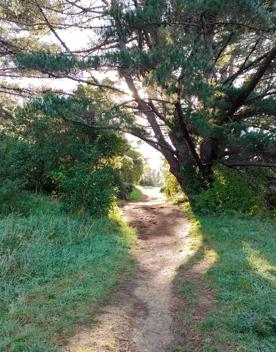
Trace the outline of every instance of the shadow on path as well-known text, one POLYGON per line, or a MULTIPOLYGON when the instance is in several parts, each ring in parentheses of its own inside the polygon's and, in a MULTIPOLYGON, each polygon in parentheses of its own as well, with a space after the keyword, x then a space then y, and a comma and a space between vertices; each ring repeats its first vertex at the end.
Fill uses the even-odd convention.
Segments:
POLYGON ((173 284, 178 266, 187 259, 187 255, 189 251, 188 246, 185 246, 190 225, 183 213, 176 207, 164 201, 160 194, 152 189, 146 190, 146 194, 142 201, 128 203, 123 206, 122 211, 125 218, 131 226, 136 227, 139 235, 138 247, 134 254, 137 264, 137 272, 135 277, 113 297, 113 302, 105 308, 99 319, 99 325, 94 328, 80 328, 78 333, 70 340, 64 351, 69 352, 105 352, 109 351, 118 352, 165 352, 174 340, 172 310, 175 305, 175 298, 173 294, 173 284))

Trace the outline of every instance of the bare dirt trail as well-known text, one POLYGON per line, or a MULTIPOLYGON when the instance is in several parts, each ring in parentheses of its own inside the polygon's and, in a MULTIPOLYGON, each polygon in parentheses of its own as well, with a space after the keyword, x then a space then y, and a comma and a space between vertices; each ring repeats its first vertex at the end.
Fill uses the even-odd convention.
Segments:
POLYGON ((105 308, 99 319, 99 325, 94 328, 80 328, 78 333, 71 340, 63 352, 166 352, 174 340, 172 310, 176 300, 173 295, 172 287, 178 266, 187 260, 189 250, 186 244, 188 240, 187 236, 190 224, 179 209, 165 201, 157 191, 150 189, 146 189, 143 201, 127 203, 122 209, 124 216, 130 225, 137 228, 139 236, 138 248, 134 253, 138 266, 137 273, 133 280, 116 294, 111 304, 105 308))

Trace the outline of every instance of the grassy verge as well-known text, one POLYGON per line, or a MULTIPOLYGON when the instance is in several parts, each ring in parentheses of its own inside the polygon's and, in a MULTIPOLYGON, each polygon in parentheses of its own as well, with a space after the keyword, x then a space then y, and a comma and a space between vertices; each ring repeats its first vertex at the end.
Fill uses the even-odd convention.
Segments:
POLYGON ((176 283, 176 290, 181 300, 176 317, 180 339, 177 347, 171 350, 175 352, 201 351, 208 352, 230 351, 249 352, 275 352, 276 340, 276 232, 275 223, 268 219, 261 219, 236 215, 224 215, 213 217, 205 215, 193 219, 193 226, 190 236, 190 248, 192 252, 189 262, 179 268, 176 283))
POLYGON ((127 199, 130 201, 137 201, 141 199, 144 195, 140 188, 136 186, 134 186, 132 192, 129 194, 127 199))
POLYGON ((112 289, 118 286, 131 271, 133 267, 133 261, 128 251, 135 242, 135 233, 116 217, 109 219, 86 219, 76 216, 63 215, 57 206, 49 205, 44 202, 41 207, 28 217, 13 215, 0 219, 0 351, 7 352, 39 352, 58 351, 58 346, 64 342, 68 336, 72 335, 77 324, 94 324, 96 317, 96 311, 99 304, 105 302, 112 289))

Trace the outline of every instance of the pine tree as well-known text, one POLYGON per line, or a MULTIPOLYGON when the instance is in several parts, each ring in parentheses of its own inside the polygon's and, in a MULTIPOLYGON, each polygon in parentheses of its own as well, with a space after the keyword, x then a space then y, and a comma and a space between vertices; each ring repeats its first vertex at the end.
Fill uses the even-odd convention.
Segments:
POLYGON ((14 61, 19 69, 29 73, 35 71, 55 78, 66 77, 98 87, 101 97, 109 101, 109 109, 95 119, 95 115, 85 112, 78 122, 96 127, 117 129, 131 133, 145 141, 163 154, 183 190, 190 196, 212 185, 212 166, 219 163, 232 167, 275 167, 275 121, 275 63, 276 49, 273 39, 275 35, 275 12, 272 1, 262 0, 241 1, 209 0, 103 0, 91 5, 84 1, 70 2, 66 0, 52 1, 48 4, 38 0, 32 2, 40 14, 43 25, 49 29, 59 43, 60 50, 49 52, 38 50, 15 53, 14 61), (93 45, 77 52, 70 50, 70 42, 65 42, 59 33, 60 28, 73 30, 81 28, 93 36, 93 45), (111 70, 116 72, 125 85, 107 79, 111 70), (95 77, 94 72, 106 73, 106 79, 100 80, 95 77), (90 74, 89 80, 82 77, 82 71, 90 74))

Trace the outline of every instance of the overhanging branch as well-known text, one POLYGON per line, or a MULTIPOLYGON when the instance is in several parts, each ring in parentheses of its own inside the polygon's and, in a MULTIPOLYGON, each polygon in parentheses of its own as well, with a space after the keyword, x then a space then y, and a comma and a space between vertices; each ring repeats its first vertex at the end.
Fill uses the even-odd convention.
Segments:
POLYGON ((227 114, 226 119, 227 119, 233 115, 243 104, 248 97, 255 88, 267 70, 273 60, 275 59, 276 55, 276 47, 273 47, 270 52, 269 52, 256 72, 251 78, 249 82, 246 87, 242 90, 242 92, 239 97, 238 97, 230 108, 227 114))

